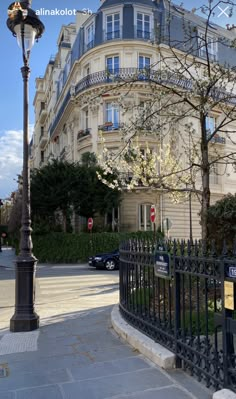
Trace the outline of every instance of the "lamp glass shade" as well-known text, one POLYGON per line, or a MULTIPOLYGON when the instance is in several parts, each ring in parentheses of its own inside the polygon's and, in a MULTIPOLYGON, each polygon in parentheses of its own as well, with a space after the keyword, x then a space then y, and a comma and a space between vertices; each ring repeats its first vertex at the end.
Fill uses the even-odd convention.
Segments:
POLYGON ((29 52, 32 48, 34 44, 37 31, 29 24, 24 24, 23 27, 23 33, 21 29, 21 24, 17 24, 14 28, 14 30, 16 34, 18 44, 22 49, 22 40, 24 40, 24 46, 25 52, 29 52))

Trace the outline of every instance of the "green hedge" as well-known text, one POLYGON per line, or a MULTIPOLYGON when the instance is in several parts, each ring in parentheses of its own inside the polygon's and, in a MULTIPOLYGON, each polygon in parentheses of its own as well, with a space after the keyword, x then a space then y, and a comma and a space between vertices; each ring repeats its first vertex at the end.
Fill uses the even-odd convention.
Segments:
POLYGON ((153 232, 121 233, 96 233, 90 234, 86 233, 76 234, 53 232, 52 233, 43 235, 33 235, 33 252, 40 262, 59 263, 69 263, 81 261, 87 261, 88 257, 98 253, 107 252, 117 249, 121 241, 126 240, 133 237, 150 239, 153 238, 153 232))

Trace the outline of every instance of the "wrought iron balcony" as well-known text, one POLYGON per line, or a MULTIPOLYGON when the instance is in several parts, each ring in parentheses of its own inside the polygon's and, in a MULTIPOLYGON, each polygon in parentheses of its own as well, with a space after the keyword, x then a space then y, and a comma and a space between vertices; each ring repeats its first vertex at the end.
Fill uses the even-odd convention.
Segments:
POLYGON ((107 40, 120 39, 121 37, 120 29, 117 30, 109 32, 105 32, 105 40, 107 40))
POLYGON ((149 31, 141 30, 137 29, 136 34, 136 38, 140 39, 144 39, 149 40, 151 39, 151 32, 149 31))
MULTIPOLYGON (((193 83, 191 79, 188 79, 178 75, 147 68, 143 69, 130 67, 131 68, 118 68, 112 73, 106 70, 101 71, 87 75, 78 82, 73 90, 73 97, 86 90, 94 86, 100 85, 115 84, 129 82, 147 82, 151 81, 157 84, 171 86, 175 86, 190 91, 193 89, 193 83)), ((59 110, 55 119, 51 125, 49 130, 51 136, 62 116, 64 111, 72 96, 69 89, 59 110)), ((216 101, 221 100, 230 104, 236 104, 236 97, 229 93, 228 96, 226 91, 214 89, 211 94, 216 101)))
POLYGON ((85 129, 83 129, 78 132, 77 136, 77 140, 79 140, 85 137, 86 137, 90 136, 91 132, 91 129, 89 128, 85 129))
POLYGON ((87 51, 94 47, 94 40, 91 41, 85 45, 85 51, 87 51))
POLYGON ((63 101, 61 106, 58 111, 57 115, 53 122, 50 126, 49 130, 50 134, 50 136, 52 135, 56 127, 62 116, 67 105, 68 104, 71 97, 70 91, 69 89, 63 101))
POLYGON ((214 134, 216 135, 209 141, 212 143, 221 144, 225 144, 226 142, 226 141, 225 137, 219 136, 218 134, 214 134))
POLYGON ((99 125, 98 128, 98 130, 105 131, 112 131, 119 130, 124 127, 123 123, 116 123, 110 122, 106 122, 102 125, 99 125))

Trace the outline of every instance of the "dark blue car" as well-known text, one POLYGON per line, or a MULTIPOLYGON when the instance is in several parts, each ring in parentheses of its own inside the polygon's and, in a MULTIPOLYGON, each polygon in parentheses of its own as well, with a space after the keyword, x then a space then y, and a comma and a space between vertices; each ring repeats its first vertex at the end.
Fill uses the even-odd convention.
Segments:
POLYGON ((109 271, 111 271, 119 268, 119 250, 117 250, 107 253, 98 254, 94 256, 90 257, 88 262, 90 266, 96 267, 98 269, 105 269, 109 271))

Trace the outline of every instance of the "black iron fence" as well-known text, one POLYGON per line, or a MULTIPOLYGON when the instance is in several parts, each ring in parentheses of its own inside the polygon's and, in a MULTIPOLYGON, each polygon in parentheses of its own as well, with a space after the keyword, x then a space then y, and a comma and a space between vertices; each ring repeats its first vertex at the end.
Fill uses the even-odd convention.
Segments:
POLYGON ((213 386, 216 390, 226 386, 236 391, 235 344, 236 324, 234 307, 235 303, 236 263, 235 252, 230 255, 224 250, 221 256, 217 258, 214 246, 208 249, 200 242, 171 242, 159 243, 131 240, 122 244, 120 248, 120 309, 125 319, 131 324, 157 342, 165 346, 176 354, 176 367, 182 367, 197 377, 199 381, 204 381, 208 387, 213 386))

